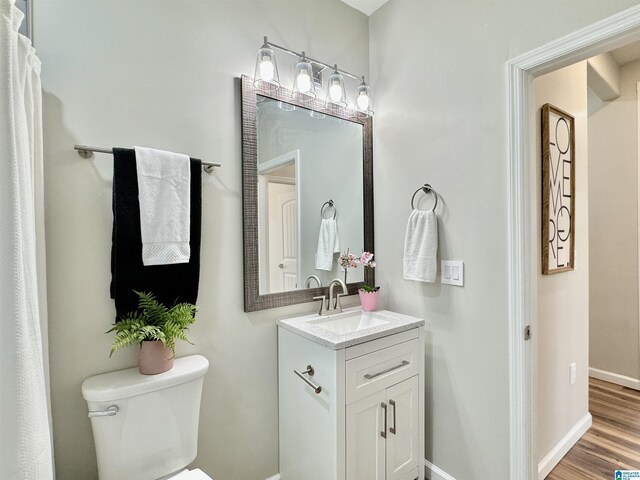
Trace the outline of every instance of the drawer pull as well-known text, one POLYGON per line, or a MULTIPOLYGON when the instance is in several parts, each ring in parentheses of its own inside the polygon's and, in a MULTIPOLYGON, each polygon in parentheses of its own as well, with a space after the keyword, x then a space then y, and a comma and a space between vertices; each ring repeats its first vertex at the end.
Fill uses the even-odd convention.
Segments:
POLYGON ((314 368, 309 364, 304 372, 297 371, 299 370, 294 369, 294 373, 299 377, 312 388, 316 394, 320 394, 322 390, 322 387, 313 383, 306 377, 303 375, 308 374, 309 376, 313 376, 315 372, 314 368))
POLYGON ((394 366, 382 371, 373 374, 369 374, 369 373, 364 375, 364 378, 369 380, 390 372, 410 364, 410 362, 406 360, 403 360, 401 364, 399 365, 394 366))
POLYGON ((382 401, 381 406, 384 411, 384 430, 380 432, 381 437, 386 439, 387 437, 387 404, 383 402, 382 401))

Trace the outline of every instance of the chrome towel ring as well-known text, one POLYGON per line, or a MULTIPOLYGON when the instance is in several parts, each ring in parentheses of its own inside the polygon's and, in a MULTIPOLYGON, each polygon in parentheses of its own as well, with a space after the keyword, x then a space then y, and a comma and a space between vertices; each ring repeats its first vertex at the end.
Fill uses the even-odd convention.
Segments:
POLYGON ((424 184, 424 185, 415 191, 411 199, 411 206, 412 210, 415 209, 414 204, 414 199, 418 192, 422 191, 426 194, 431 194, 434 196, 435 200, 434 206, 430 211, 435 212, 438 202, 438 195, 436 191, 428 184, 424 184))
POLYGON ((335 206, 334 202, 331 198, 330 200, 324 203, 321 208, 321 217, 324 219, 328 218, 324 216, 325 211, 325 207, 329 208, 333 208, 334 212, 333 217, 334 220, 336 218, 337 210, 335 206))

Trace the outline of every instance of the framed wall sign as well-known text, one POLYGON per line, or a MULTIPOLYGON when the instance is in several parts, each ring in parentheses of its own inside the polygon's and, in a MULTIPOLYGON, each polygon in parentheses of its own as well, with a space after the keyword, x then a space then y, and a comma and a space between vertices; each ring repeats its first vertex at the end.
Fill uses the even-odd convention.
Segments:
POLYGON ((575 140, 574 117, 568 113, 546 103, 542 108, 542 270, 542 274, 551 274, 574 270, 575 229, 575 140))

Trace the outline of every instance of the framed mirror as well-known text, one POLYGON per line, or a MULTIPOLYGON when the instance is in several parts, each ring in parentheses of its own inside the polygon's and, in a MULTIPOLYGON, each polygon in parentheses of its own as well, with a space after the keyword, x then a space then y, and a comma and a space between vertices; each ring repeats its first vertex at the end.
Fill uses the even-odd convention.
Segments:
MULTIPOLYGON (((253 79, 242 75, 242 125, 244 248, 244 305, 247 312, 313 301, 313 296, 328 295, 328 285, 335 277, 345 281, 345 272, 339 262, 340 254, 346 252, 359 256, 363 251, 374 252, 373 205, 372 118, 346 108, 328 107, 320 100, 297 101, 289 89, 270 86, 254 86, 253 79)), ((364 282, 374 286, 374 270, 359 266, 347 269, 346 280, 349 295, 353 295, 364 282)))
POLYGON ((18 32, 32 40, 32 19, 31 0, 16 0, 15 5, 20 10, 25 14, 24 19, 21 24, 18 32))

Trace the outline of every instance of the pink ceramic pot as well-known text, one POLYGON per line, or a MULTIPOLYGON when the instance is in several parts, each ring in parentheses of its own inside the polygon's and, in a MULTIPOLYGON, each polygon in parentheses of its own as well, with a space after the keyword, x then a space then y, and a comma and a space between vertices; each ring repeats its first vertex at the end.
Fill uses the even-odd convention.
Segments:
POLYGON ((361 305, 363 311, 373 311, 377 310, 379 296, 380 290, 373 292, 368 292, 363 290, 359 290, 359 294, 361 305))
POLYGON ((166 347, 161 341, 143 341, 139 353, 139 369, 140 373, 147 375, 159 374, 168 371, 173 367, 174 355, 170 348, 166 347))

